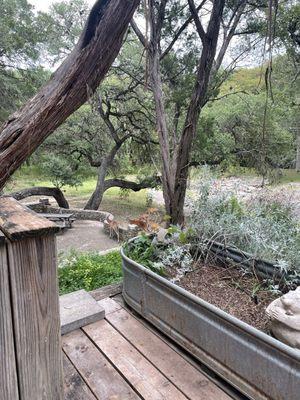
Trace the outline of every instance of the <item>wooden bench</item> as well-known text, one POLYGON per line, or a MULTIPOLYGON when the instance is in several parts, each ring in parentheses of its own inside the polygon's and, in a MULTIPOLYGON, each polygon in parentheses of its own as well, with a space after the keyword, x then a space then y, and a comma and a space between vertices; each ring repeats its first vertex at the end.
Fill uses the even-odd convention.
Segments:
POLYGON ((77 219, 70 213, 71 214, 64 213, 60 214, 44 213, 39 213, 39 215, 51 221, 56 223, 62 228, 72 228, 72 226, 73 222, 77 219))

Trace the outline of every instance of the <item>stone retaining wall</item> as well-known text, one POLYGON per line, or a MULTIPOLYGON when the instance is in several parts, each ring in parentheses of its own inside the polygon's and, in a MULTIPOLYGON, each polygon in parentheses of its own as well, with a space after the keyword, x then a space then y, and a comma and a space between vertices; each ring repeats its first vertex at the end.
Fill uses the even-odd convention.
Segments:
POLYGON ((120 241, 121 242, 126 241, 133 237, 137 236, 137 235, 140 230, 138 226, 134 225, 122 226, 120 224, 116 230, 111 229, 109 224, 107 220, 114 221, 114 217, 111 213, 102 211, 98 211, 78 209, 67 209, 51 206, 43 202, 29 204, 26 206, 38 213, 48 213, 50 214, 69 213, 73 214, 76 219, 81 220, 87 220, 98 221, 103 223, 103 227, 104 233, 112 238, 120 241))
POLYGON ((102 211, 98 211, 79 209, 72 208, 68 209, 57 207, 51 206, 41 203, 34 203, 26 205, 33 210, 38 213, 47 213, 52 214, 69 213, 74 214, 75 218, 81 220, 90 220, 104 222, 108 218, 112 219, 114 218, 112 214, 107 212, 102 211))

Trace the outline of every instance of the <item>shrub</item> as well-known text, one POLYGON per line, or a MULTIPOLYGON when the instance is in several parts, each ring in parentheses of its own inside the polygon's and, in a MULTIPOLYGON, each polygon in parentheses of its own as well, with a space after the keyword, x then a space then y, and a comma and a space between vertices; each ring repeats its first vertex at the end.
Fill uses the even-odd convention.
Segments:
POLYGON ((272 262, 281 268, 296 275, 300 273, 300 229, 299 225, 292 216, 290 207, 283 204, 275 198, 263 197, 253 199, 247 203, 238 200, 236 193, 216 190, 213 180, 200 182, 198 197, 190 202, 191 215, 189 219, 191 228, 195 231, 198 243, 204 243, 208 240, 219 241, 238 248, 253 255, 258 258, 267 260, 272 262))
POLYGON ((81 253, 71 252, 68 256, 61 259, 59 263, 59 269, 58 273, 59 277, 59 286, 60 294, 66 294, 77 290, 84 289, 88 291, 96 289, 100 287, 121 281, 122 277, 121 262, 121 256, 118 250, 104 255, 100 255, 97 253, 81 253))
POLYGON ((178 280, 185 272, 190 270, 193 263, 193 259, 190 253, 190 245, 186 241, 184 232, 177 228, 172 226, 169 230, 168 234, 164 240, 160 241, 153 235, 142 235, 125 245, 125 252, 130 258, 156 273, 163 276, 168 276, 173 281, 178 280))

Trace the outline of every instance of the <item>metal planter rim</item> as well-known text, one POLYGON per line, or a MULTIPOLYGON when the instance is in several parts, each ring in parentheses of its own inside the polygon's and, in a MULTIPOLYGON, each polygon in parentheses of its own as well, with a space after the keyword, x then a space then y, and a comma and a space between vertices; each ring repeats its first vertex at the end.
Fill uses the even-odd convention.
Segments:
MULTIPOLYGON (((122 246, 121 251, 121 256, 128 262, 132 264, 144 273, 164 284, 166 286, 176 291, 185 297, 205 308, 212 313, 214 313, 231 324, 246 332, 252 336, 256 337, 263 341, 269 345, 276 348, 290 357, 295 359, 300 362, 300 351, 289 346, 270 336, 235 317, 229 314, 217 307, 209 303, 197 296, 182 288, 163 277, 148 269, 142 265, 133 260, 126 255, 122 246)), ((134 241, 135 237, 129 241, 134 241)))

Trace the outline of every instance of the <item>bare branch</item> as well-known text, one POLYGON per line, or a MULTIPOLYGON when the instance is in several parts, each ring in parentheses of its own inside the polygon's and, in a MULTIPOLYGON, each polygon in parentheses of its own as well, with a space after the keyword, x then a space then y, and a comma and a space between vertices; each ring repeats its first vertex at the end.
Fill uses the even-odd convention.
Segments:
POLYGON ((199 17, 197 9, 195 5, 194 0, 188 0, 189 5, 192 16, 194 20, 197 31, 200 38, 203 44, 205 43, 206 39, 206 34, 203 27, 199 17))
MULTIPOLYGON (((170 43, 164 51, 161 56, 161 60, 171 51, 174 45, 177 41, 181 35, 191 22, 193 19, 193 15, 191 15, 183 24, 178 30, 170 43)), ((200 5, 196 8, 197 12, 198 13, 203 6, 207 0, 203 0, 200 5)))
POLYGON ((144 47, 145 49, 147 46, 147 41, 145 37, 141 31, 138 27, 134 19, 132 19, 130 24, 133 30, 141 43, 144 47))

